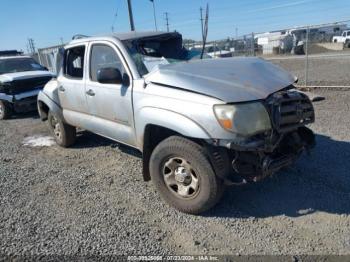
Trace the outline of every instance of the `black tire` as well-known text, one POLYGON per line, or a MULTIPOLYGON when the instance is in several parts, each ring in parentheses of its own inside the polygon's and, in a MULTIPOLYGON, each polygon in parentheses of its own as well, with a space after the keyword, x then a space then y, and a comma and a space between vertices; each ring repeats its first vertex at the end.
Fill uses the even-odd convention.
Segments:
MULTIPOLYGON (((156 188, 159 192, 162 198, 170 205, 183 212, 191 214, 199 214, 213 207, 220 199, 224 191, 224 187, 223 183, 215 174, 206 151, 203 147, 192 141, 178 136, 172 136, 162 141, 154 150, 150 159, 150 170, 151 178, 156 188), (179 195, 177 185, 174 185, 172 189, 165 181, 167 165, 173 159, 175 159, 175 164, 178 164, 176 171, 184 164, 180 162, 176 162, 176 158, 183 159, 188 164, 190 164, 190 176, 195 177, 198 184, 198 189, 193 190, 192 196, 184 197, 179 195)), ((174 181, 179 185, 179 184, 175 174, 174 181)), ((172 174, 174 170, 168 169, 172 172, 168 174, 172 174)))
POLYGON ((48 124, 51 132, 54 137, 57 144, 62 147, 68 147, 74 144, 74 143, 76 139, 76 128, 63 122, 61 118, 55 114, 50 111, 49 110, 48 117, 48 124))
POLYGON ((0 120, 5 120, 11 117, 12 113, 12 111, 11 106, 7 102, 0 100, 0 120))

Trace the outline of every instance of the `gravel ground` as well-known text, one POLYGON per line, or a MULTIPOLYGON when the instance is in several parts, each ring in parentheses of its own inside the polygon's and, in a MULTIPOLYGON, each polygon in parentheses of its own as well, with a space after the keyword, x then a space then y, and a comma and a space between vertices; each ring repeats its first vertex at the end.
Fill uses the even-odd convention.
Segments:
MULTIPOLYGON (((309 60, 308 71, 308 85, 319 86, 317 85, 326 86, 350 86, 350 75, 349 71, 350 65, 350 56, 348 52, 343 55, 333 56, 310 56, 309 60)), ((304 58, 296 57, 291 57, 287 59, 274 59, 270 61, 281 66, 295 75, 299 78, 299 84, 304 86, 305 82, 305 65, 306 63, 304 58)))
POLYGON ((193 216, 180 213, 169 207, 161 201, 152 184, 142 181, 140 155, 133 150, 87 132, 81 132, 76 145, 69 149, 62 149, 55 145, 44 147, 22 146, 23 139, 36 135, 48 135, 47 126, 34 116, 28 115, 0 122, 0 254, 27 254, 89 255, 136 254, 225 254, 350 254, 350 114, 350 91, 317 91, 326 96, 327 100, 316 105, 317 123, 312 126, 317 135, 318 146, 310 156, 304 155, 294 166, 265 181, 252 185, 230 188, 218 206, 201 216, 193 216))

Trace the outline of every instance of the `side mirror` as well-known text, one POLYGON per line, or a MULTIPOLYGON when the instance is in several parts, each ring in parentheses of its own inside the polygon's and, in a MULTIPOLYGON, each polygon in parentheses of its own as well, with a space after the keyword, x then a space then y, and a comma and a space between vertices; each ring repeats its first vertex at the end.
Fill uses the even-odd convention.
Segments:
POLYGON ((123 78, 121 73, 120 70, 119 70, 115 68, 102 68, 97 71, 97 80, 99 83, 106 84, 122 84, 123 82, 123 78))

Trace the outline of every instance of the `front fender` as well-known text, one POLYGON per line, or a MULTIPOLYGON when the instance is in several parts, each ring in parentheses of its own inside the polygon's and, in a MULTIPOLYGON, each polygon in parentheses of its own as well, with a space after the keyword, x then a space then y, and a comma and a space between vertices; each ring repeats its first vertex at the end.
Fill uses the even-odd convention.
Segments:
POLYGON ((198 123, 186 116, 175 112, 164 109, 153 107, 144 107, 135 113, 135 117, 137 142, 140 148, 144 147, 143 146, 143 140, 145 129, 147 125, 151 124, 167 128, 172 130, 184 136, 203 139, 209 139, 211 138, 208 132, 201 126, 198 123))

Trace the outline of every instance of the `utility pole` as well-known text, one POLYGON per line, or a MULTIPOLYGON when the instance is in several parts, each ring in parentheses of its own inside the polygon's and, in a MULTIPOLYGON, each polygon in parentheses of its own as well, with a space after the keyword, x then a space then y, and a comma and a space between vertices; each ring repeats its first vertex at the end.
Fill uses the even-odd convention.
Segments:
POLYGON ((165 11, 165 15, 167 30, 168 33, 169 31, 169 19, 168 14, 170 13, 166 12, 165 11))
POLYGON ((26 45, 27 53, 29 54, 30 53, 29 44, 28 42, 26 45))
POLYGON ((149 0, 151 1, 153 5, 153 9, 154 19, 155 27, 156 31, 158 31, 157 24, 156 16, 155 5, 154 1, 156 0, 149 0))
POLYGON ((306 57, 305 62, 305 87, 306 87, 308 83, 308 79, 309 63, 309 49, 308 51, 309 45, 309 38, 310 28, 311 27, 307 26, 306 33, 306 39, 305 48, 304 53, 305 51, 305 59, 306 57))
MULTIPOLYGON (((203 21, 202 8, 200 10, 201 17, 202 29, 202 42, 203 40, 201 55, 200 54, 200 59, 203 59, 204 51, 205 51, 205 47, 207 39, 208 30, 209 12, 209 4, 207 4, 206 9, 205 19, 203 21)), ((215 44, 214 46, 214 51, 215 49, 215 44)))
POLYGON ((111 28, 112 33, 114 33, 114 28, 115 30, 114 26, 117 18, 118 12, 116 12, 113 18, 113 20, 111 28))
POLYGON ((28 44, 30 52, 33 54, 35 53, 35 49, 34 40, 32 38, 28 38, 28 44))
POLYGON ((238 28, 236 26, 235 31, 235 37, 237 41, 238 38, 238 28))
POLYGON ((131 0, 127 0, 128 6, 129 18, 131 31, 135 31, 135 29, 133 17, 131 2, 131 0))
POLYGON ((200 17, 201 25, 202 39, 204 38, 204 32, 203 29, 204 31, 203 24, 203 9, 204 8, 200 7, 200 17))

